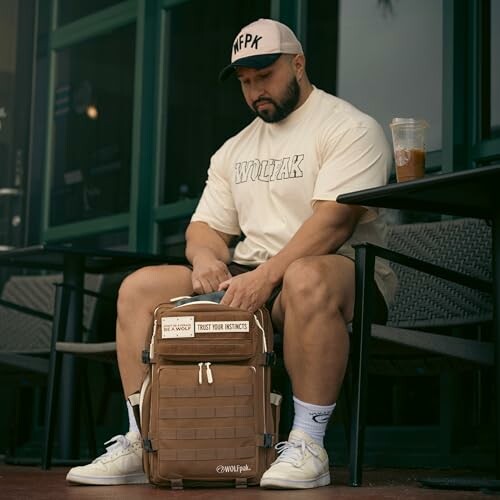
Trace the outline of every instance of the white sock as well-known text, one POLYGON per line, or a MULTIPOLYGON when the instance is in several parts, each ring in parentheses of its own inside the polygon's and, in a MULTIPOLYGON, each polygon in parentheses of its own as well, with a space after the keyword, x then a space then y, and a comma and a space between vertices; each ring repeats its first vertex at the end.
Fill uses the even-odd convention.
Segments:
POLYGON ((127 399, 126 401, 128 413, 129 425, 129 432, 135 432, 140 433, 134 412, 133 408, 129 400, 127 399))
POLYGON ((326 406, 316 405, 304 402, 294 396, 293 399, 294 403, 295 415, 292 430, 299 429, 305 432, 321 445, 323 445, 323 441, 329 419, 336 405, 336 403, 326 406))

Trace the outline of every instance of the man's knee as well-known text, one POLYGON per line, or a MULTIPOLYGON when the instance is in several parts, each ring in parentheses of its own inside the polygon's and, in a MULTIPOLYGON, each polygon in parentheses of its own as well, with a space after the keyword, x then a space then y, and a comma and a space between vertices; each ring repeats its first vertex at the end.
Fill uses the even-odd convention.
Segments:
POLYGON ((118 292, 118 308, 136 300, 134 299, 143 292, 143 282, 146 281, 147 268, 141 268, 125 277, 121 283, 118 292))
POLYGON ((192 293, 192 289, 190 276, 191 272, 186 266, 169 266, 149 266, 141 268, 127 276, 122 282, 118 292, 118 313, 126 311, 130 308, 135 311, 143 309, 153 312, 154 308, 161 302, 168 301, 171 297, 190 294, 192 293))
POLYGON ((316 306, 329 299, 331 293, 325 275, 326 270, 323 264, 316 259, 307 257, 296 260, 288 268, 283 279, 283 295, 286 302, 293 303, 299 303, 305 306, 309 304, 316 306))
POLYGON ((331 255, 316 257, 307 257, 299 259, 290 265, 285 274, 283 281, 283 291, 281 301, 284 312, 289 306, 295 310, 298 306, 305 314, 320 313, 334 315, 341 313, 346 321, 351 321, 354 298, 354 265, 350 260, 342 256, 331 255))

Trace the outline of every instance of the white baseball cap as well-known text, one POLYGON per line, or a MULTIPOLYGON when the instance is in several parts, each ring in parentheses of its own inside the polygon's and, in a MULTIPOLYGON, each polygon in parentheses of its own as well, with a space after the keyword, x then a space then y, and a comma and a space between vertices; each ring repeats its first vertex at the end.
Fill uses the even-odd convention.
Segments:
POLYGON ((219 77, 221 81, 227 79, 229 75, 233 73, 236 67, 248 67, 259 69, 266 67, 274 63, 278 59, 281 54, 303 54, 302 46, 291 29, 287 26, 277 21, 270 19, 259 19, 243 28, 235 38, 232 46, 231 63, 220 72, 219 77))

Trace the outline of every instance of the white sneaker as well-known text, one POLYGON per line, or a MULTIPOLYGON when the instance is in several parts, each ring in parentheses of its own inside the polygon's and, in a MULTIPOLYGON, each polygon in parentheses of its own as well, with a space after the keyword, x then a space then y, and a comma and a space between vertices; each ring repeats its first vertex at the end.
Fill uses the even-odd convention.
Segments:
POLYGON ((149 483, 143 471, 142 458, 142 443, 140 434, 136 432, 128 432, 125 436, 121 435, 115 436, 105 443, 105 445, 112 444, 106 448, 106 453, 97 458, 91 463, 85 466, 73 467, 66 476, 66 480, 75 483, 97 485, 140 484, 149 483))
POLYGON ((330 484, 330 477, 328 456, 326 450, 303 431, 296 429, 291 432, 287 441, 280 442, 276 445, 279 455, 262 477, 259 485, 264 488, 283 488, 300 489, 320 487, 330 484))

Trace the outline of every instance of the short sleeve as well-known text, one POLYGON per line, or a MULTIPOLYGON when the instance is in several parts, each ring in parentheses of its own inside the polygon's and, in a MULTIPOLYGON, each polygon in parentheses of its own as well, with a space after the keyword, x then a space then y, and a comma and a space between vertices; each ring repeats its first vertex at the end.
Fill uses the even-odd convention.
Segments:
POLYGON ((240 231, 237 212, 235 207, 230 184, 227 174, 227 166, 223 160, 224 156, 219 150, 212 156, 208 172, 208 176, 205 187, 197 207, 191 219, 192 222, 204 222, 214 229, 226 234, 239 235, 240 231))
POLYGON ((360 125, 347 128, 340 133, 325 135, 319 146, 321 163, 313 194, 313 200, 328 200, 335 201, 340 194, 385 185, 388 180, 392 163, 390 149, 383 130, 376 121, 371 119, 360 125))

